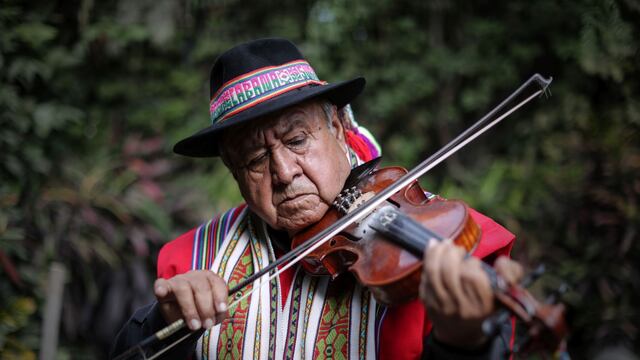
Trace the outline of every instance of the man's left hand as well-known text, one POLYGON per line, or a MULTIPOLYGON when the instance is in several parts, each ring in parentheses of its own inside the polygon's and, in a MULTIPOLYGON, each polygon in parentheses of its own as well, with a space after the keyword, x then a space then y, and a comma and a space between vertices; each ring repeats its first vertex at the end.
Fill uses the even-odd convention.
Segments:
MULTIPOLYGON (((433 324, 433 335, 438 341, 451 346, 471 349, 483 345, 487 340, 481 329, 481 323, 494 311, 494 298, 489 280, 482 267, 479 259, 472 257, 465 257, 466 253, 463 248, 448 243, 440 243, 429 246, 425 251, 422 276, 420 288, 420 296, 427 309, 429 317, 433 324)), ((499 257, 495 263, 495 268, 499 275, 509 284, 517 283, 522 276, 523 271, 520 265, 506 257, 499 257)))

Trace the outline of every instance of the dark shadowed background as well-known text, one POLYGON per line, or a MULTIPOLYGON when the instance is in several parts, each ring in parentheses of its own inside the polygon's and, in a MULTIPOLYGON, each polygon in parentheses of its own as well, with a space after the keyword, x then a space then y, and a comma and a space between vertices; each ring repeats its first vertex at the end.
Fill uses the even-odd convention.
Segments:
POLYGON ((172 144, 208 123, 208 71, 216 56, 236 43, 260 37, 285 36, 299 45, 323 80, 334 81, 364 75, 368 82, 365 92, 353 105, 358 121, 377 135, 387 163, 412 167, 474 121, 535 72, 554 77, 550 98, 538 100, 425 177, 421 183, 429 190, 448 198, 460 198, 497 220, 519 236, 513 255, 529 267, 545 262, 550 271, 533 289, 540 295, 564 281, 571 286, 564 299, 570 308, 571 332, 569 350, 575 359, 592 358, 606 347, 638 353, 640 314, 640 208, 640 0, 438 1, 379 0, 375 1, 317 0, 255 1, 155 0, 133 1, 5 1, 0 8, 0 358, 33 359, 42 348, 43 318, 60 313, 59 335, 57 359, 103 358, 117 330, 136 307, 151 301, 156 257, 161 245, 241 200, 232 178, 218 159, 193 160, 171 154, 172 144), (62 303, 55 305, 56 274, 64 274, 62 303))

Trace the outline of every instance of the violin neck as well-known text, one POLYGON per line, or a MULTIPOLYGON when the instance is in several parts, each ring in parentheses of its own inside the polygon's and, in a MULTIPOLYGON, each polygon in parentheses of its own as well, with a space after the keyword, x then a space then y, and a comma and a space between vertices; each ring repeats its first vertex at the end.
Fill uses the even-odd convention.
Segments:
MULTIPOLYGON (((445 239, 422 225, 412 218, 401 212, 391 205, 388 205, 378 211, 378 213, 369 224, 369 226, 387 238, 419 258, 423 257, 428 245, 431 241, 443 241, 445 239)), ((491 286, 494 291, 504 291, 506 287, 504 281, 499 277, 494 268, 481 260, 482 267, 489 279, 491 286)), ((469 257, 470 253, 465 256, 469 257)))
POLYGON ((423 257, 426 246, 432 241, 442 241, 443 238, 426 228, 410 217, 399 211, 393 205, 388 205, 380 210, 369 226, 387 238, 419 258, 423 257))

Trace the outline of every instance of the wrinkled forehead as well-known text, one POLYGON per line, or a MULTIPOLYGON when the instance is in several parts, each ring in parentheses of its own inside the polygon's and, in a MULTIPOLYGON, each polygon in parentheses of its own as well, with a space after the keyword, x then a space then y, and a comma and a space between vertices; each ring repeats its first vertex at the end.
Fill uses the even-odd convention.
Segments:
POLYGON ((315 102, 296 105, 285 109, 284 110, 229 129, 224 134, 224 150, 233 150, 234 153, 251 151, 264 146, 266 141, 266 136, 280 138, 291 132, 298 130, 303 130, 310 131, 322 124, 323 111, 321 105, 315 102))

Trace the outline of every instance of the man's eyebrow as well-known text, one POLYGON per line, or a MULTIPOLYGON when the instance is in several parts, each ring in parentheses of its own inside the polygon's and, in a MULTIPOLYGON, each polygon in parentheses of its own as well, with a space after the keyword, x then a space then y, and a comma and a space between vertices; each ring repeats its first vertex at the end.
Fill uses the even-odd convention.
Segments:
POLYGON ((280 135, 283 135, 289 133, 297 128, 308 129, 312 127, 309 123, 309 121, 299 117, 293 117, 289 122, 288 120, 280 132, 279 130, 280 135))
POLYGON ((239 150, 245 154, 245 155, 249 155, 258 151, 263 148, 264 148, 264 143, 259 140, 254 140, 256 141, 252 141, 247 145, 243 145, 247 143, 241 143, 239 146, 239 150))
POLYGON ((264 141, 258 136, 254 136, 252 137, 237 137, 235 140, 235 144, 230 145, 236 148, 236 153, 242 154, 244 156, 254 153, 264 146, 264 141))

